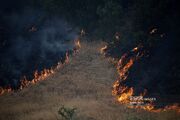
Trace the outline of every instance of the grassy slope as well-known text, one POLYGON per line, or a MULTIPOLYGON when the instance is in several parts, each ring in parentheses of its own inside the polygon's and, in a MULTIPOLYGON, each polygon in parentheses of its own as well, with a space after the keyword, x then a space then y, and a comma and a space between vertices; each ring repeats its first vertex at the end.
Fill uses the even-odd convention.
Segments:
POLYGON ((112 84, 115 80, 117 75, 114 67, 105 59, 99 53, 99 49, 103 44, 102 42, 96 43, 88 43, 84 42, 80 51, 76 56, 71 57, 70 63, 53 75, 46 80, 42 81, 35 85, 29 87, 19 92, 4 95, 0 97, 0 120, 57 120, 59 117, 57 113, 58 109, 61 105, 78 108, 77 115, 78 120, 178 120, 179 116, 178 116, 173 112, 155 113, 151 113, 143 111, 138 111, 126 108, 122 105, 117 104, 114 99, 111 95, 111 90, 112 84))

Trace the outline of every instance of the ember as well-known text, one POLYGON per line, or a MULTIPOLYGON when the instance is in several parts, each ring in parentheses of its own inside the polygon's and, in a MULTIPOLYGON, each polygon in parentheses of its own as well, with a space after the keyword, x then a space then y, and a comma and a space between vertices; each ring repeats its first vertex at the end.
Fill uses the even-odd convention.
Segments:
POLYGON ((157 32, 157 28, 153 28, 150 32, 150 34, 153 34, 157 32))

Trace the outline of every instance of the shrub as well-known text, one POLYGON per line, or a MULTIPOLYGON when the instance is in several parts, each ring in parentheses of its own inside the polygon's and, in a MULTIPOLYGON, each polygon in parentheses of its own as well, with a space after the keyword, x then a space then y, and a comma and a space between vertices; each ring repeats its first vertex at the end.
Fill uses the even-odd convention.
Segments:
POLYGON ((77 108, 70 108, 62 106, 59 110, 58 113, 64 120, 74 120, 75 110, 76 112, 77 108))

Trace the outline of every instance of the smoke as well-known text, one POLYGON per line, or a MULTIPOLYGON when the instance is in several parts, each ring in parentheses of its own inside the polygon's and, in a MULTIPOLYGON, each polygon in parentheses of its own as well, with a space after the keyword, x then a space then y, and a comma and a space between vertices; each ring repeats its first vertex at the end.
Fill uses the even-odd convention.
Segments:
POLYGON ((152 47, 144 47, 145 51, 150 51, 144 55, 141 59, 137 60, 129 71, 129 74, 127 80, 122 82, 125 86, 133 87, 135 92, 135 95, 139 95, 141 93, 145 90, 147 93, 146 92, 147 97, 152 97, 157 99, 156 103, 157 107, 163 107, 161 106, 171 105, 175 103, 179 103, 180 97, 179 95, 180 93, 179 85, 180 87, 179 75, 179 59, 178 54, 174 45, 170 38, 165 38, 158 43, 152 47), (148 57, 144 56, 148 55, 148 57))
POLYGON ((34 70, 40 71, 45 68, 49 68, 55 65, 60 61, 63 62, 65 58, 65 53, 72 50, 73 46, 72 41, 77 38, 77 29, 75 29, 63 19, 56 17, 50 18, 46 18, 45 13, 39 11, 31 10, 24 10, 23 12, 17 13, 9 14, 3 17, 6 24, 3 29, 6 29, 8 36, 3 47, 0 62, 1 66, 0 81, 0 86, 5 86, 9 85, 12 87, 16 88, 19 84, 21 77, 25 75, 30 81, 33 77, 34 70))
POLYGON ((134 93, 134 95, 139 95, 145 91, 146 92, 146 96, 144 97, 156 98, 155 105, 156 103, 157 107, 162 107, 167 105, 171 105, 175 103, 179 103, 180 99, 180 70, 180 66, 179 57, 180 55, 178 51, 179 51, 180 46, 179 42, 179 38, 177 34, 170 34, 170 32, 166 32, 166 35, 163 37, 159 37, 160 33, 161 32, 158 33, 158 32, 153 35, 147 35, 147 38, 146 37, 142 37, 142 39, 146 39, 143 41, 140 41, 136 46, 132 47, 132 42, 130 45, 126 45, 123 49, 123 41, 117 42, 119 41, 114 41, 118 44, 109 44, 109 48, 106 55, 109 55, 114 57, 115 58, 120 58, 124 55, 126 54, 127 56, 124 62, 128 62, 130 58, 132 58, 136 55, 143 53, 143 56, 139 59, 134 61, 134 64, 132 65, 127 73, 128 76, 126 80, 122 81, 120 81, 121 85, 128 86, 129 88, 133 87, 134 93), (138 51, 138 53, 134 54, 131 50, 138 45, 142 45, 143 49, 138 51), (147 40, 147 42, 145 40, 148 39, 147 40))

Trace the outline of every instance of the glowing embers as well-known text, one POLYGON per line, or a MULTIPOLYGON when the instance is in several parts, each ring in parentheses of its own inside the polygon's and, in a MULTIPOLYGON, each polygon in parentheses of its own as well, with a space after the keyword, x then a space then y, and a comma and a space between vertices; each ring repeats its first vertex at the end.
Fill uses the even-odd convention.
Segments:
POLYGON ((150 34, 152 34, 157 33, 158 29, 157 28, 153 28, 150 32, 150 34))

